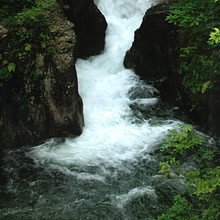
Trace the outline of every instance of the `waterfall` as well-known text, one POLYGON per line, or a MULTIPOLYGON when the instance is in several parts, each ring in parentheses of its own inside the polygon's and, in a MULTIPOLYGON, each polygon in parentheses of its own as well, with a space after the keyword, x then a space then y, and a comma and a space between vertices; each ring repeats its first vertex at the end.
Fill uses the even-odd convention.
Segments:
POLYGON ((140 0, 136 1, 130 0, 99 0, 97 3, 100 10, 105 16, 108 26, 106 32, 105 47, 104 51, 101 55, 92 57, 87 60, 83 60, 79 59, 76 64, 79 83, 79 92, 82 97, 84 104, 84 109, 85 125, 83 133, 80 137, 73 139, 66 139, 62 144, 57 144, 52 140, 40 146, 35 147, 32 153, 35 159, 61 166, 58 168, 66 170, 70 166, 74 165, 83 166, 101 165, 119 167, 123 161, 131 161, 150 150, 155 145, 161 142, 167 134, 167 130, 172 128, 176 123, 170 120, 153 126, 149 124, 149 120, 139 118, 134 113, 131 107, 135 105, 146 109, 157 104, 158 98, 154 96, 158 91, 151 86, 144 83, 133 71, 124 68, 123 61, 126 52, 131 46, 134 36, 134 31, 140 26, 144 13, 150 6, 151 2, 148 0, 140 0))

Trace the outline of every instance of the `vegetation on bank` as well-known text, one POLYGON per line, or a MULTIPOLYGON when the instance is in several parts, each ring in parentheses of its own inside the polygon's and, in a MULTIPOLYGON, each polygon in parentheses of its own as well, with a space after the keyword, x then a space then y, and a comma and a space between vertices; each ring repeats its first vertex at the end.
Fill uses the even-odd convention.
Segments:
POLYGON ((39 73, 36 71, 35 66, 34 55, 39 51, 43 59, 53 52, 54 48, 50 40, 51 36, 51 33, 53 33, 53 23, 50 14, 54 9, 56 0, 46 0, 48 1, 40 0, 37 1, 33 0, 1 0, 2 6, 0 10, 0 24, 8 30, 7 36, 5 40, 6 44, 2 43, 0 51, 0 87, 2 87, 6 82, 12 78, 14 74, 24 73, 28 64, 30 69, 29 74, 30 79, 35 80, 39 78, 39 73))
POLYGON ((184 125, 180 124, 179 126, 180 130, 169 130, 170 136, 166 141, 166 143, 161 147, 161 151, 165 154, 165 161, 160 163, 161 167, 160 173, 164 175, 165 178, 178 178, 183 175, 186 180, 186 184, 187 188, 185 192, 180 195, 175 196, 174 203, 168 212, 159 217, 158 220, 167 220, 186 219, 195 220, 193 219, 215 220, 220 218, 220 214, 219 210, 220 206, 220 196, 219 192, 220 188, 220 166, 217 165, 219 162, 218 152, 212 147, 208 147, 202 136, 197 133, 191 125, 184 125), (184 168, 183 163, 188 160, 191 160, 195 164, 192 169, 184 168))
POLYGON ((178 71, 183 77, 183 85, 187 91, 189 91, 194 94, 199 94, 204 93, 209 88, 213 86, 217 75, 220 74, 219 64, 220 58, 220 0, 176 0, 174 4, 170 7, 170 12, 166 19, 168 22, 177 26, 181 36, 180 55, 180 61, 178 71))
MULTIPOLYGON (((220 170, 218 152, 217 148, 211 147, 204 141, 202 136, 197 133, 191 125, 179 125, 179 130, 169 130, 170 135, 161 149, 165 157, 164 161, 160 163, 161 167, 160 173, 166 178, 185 178, 186 182, 186 190, 181 194, 175 196, 174 203, 167 212, 158 217, 158 220, 183 220, 188 219, 192 220, 203 219, 215 220, 220 218, 220 196, 219 192, 220 188, 220 170), (183 165, 187 161, 193 161, 193 168, 187 168, 183 165)), ((176 25, 181 38, 180 53, 180 61, 178 65, 178 73, 182 75, 183 79, 183 85, 186 90, 195 96, 205 93, 207 89, 214 86, 216 79, 220 73, 219 65, 220 57, 220 0, 176 0, 170 8, 170 12, 166 19, 170 23, 176 25)))

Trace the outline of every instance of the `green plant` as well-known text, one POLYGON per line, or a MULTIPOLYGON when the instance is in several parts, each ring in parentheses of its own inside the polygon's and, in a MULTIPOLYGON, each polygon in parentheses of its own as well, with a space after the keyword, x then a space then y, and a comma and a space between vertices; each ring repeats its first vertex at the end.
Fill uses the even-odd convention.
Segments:
POLYGON ((8 71, 7 67, 5 66, 3 66, 0 70, 0 87, 2 87, 6 81, 7 81, 12 78, 12 73, 8 71))
POLYGON ((199 219, 197 218, 192 213, 192 206, 190 202, 186 199, 185 198, 180 196, 181 195, 176 195, 174 199, 175 202, 171 208, 170 207, 169 213, 165 214, 161 214, 163 215, 159 217, 158 220, 178 220, 195 219, 199 219))
POLYGON ((169 130, 169 133, 170 137, 166 139, 166 143, 165 144, 161 146, 161 150, 166 156, 166 160, 172 165, 177 165, 181 163, 183 158, 183 156, 187 156, 188 152, 198 154, 201 150, 200 146, 202 143, 202 137, 195 132, 192 125, 181 124, 177 124, 180 129, 180 131, 175 130, 169 130))
MULTIPOLYGON (((31 62, 34 58, 36 52, 42 53, 44 57, 48 57, 54 52, 53 47, 51 43, 51 35, 53 24, 50 14, 53 10, 55 6, 56 0, 41 0, 37 1, 31 0, 22 0, 18 2, 21 4, 16 4, 16 0, 8 0, 10 1, 3 0, 3 8, 0 12, 5 9, 5 12, 1 16, 4 25, 8 28, 9 32, 10 39, 5 50, 1 52, 1 56, 0 62, 1 66, 0 73, 0 87, 4 85, 7 81, 13 78, 13 73, 26 72, 23 68, 26 64, 31 62)), ((33 73, 35 70, 35 66, 33 62, 31 64, 31 70, 28 72, 33 73)), ((36 78, 31 77, 35 80, 36 78)))
POLYGON ((216 76, 220 73, 218 64, 220 56, 219 49, 220 36, 219 32, 220 20, 220 6, 219 1, 215 0, 179 0, 171 6, 169 15, 165 18, 168 22, 178 26, 178 30, 184 38, 180 50, 180 62, 178 70, 179 74, 182 74, 183 78, 183 84, 185 88, 194 94, 205 93, 207 89, 213 87, 213 82, 216 76))
POLYGON ((219 189, 220 185, 220 166, 216 166, 218 159, 213 159, 218 156, 216 151, 207 148, 203 141, 201 136, 195 131, 192 125, 187 125, 179 124, 179 130, 169 130, 170 137, 166 139, 166 143, 161 148, 161 150, 165 156, 165 161, 160 163, 161 167, 160 173, 164 175, 165 178, 178 178, 178 175, 184 175, 187 181, 187 190, 184 194, 175 196, 175 202, 169 210, 158 218, 159 220, 166 219, 204 219, 202 220, 211 219, 219 219, 220 215, 219 209, 220 207, 219 189), (191 169, 187 171, 181 170, 181 166, 189 156, 193 158, 197 165, 193 170, 191 169), (187 197, 184 195, 187 192, 187 197))
POLYGON ((193 188, 194 190, 193 194, 197 195, 200 199, 205 200, 209 200, 210 195, 220 186, 220 166, 215 166, 217 167, 207 168, 208 167, 199 170, 193 171, 192 170, 187 173, 188 185, 189 186, 193 188))
POLYGON ((220 30, 218 28, 214 28, 215 31, 210 33, 210 37, 208 41, 209 44, 213 46, 218 45, 219 45, 220 41, 220 30))

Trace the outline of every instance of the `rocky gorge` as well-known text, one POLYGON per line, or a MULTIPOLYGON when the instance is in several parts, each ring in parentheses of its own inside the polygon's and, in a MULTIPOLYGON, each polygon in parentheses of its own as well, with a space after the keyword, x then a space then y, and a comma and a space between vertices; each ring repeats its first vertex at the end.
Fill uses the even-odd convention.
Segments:
MULTIPOLYGON (((218 146, 217 137, 218 86, 207 89, 198 100, 182 86, 183 78, 177 72, 183 36, 178 32, 176 27, 164 21, 171 4, 158 4, 171 1, 145 0, 22 0, 20 9, 15 0, 2 0, 7 6, 0 10, 10 14, 10 18, 0 22, 0 84, 0 219, 40 220, 44 219, 63 220, 76 219, 107 220, 130 219, 134 220, 162 218, 176 200, 177 206, 177 217, 190 218, 194 210, 203 217, 218 210, 214 208, 207 212, 205 205, 211 206, 216 203, 205 202, 202 206, 188 188, 187 174, 206 165, 214 166, 218 158, 210 151, 218 146), (184 122, 199 125, 196 129, 184 122), (211 91, 216 92, 212 99, 209 95, 211 91), (208 103, 202 103, 205 96, 208 103), (179 165, 174 167, 173 162, 179 165)), ((218 178, 218 171, 206 169, 205 173, 197 175, 208 177, 210 185, 218 178)), ((207 188, 208 197, 215 202, 215 195, 207 188)), ((192 186, 200 185, 193 182, 192 186)), ((176 211, 176 207, 170 209, 176 211)))

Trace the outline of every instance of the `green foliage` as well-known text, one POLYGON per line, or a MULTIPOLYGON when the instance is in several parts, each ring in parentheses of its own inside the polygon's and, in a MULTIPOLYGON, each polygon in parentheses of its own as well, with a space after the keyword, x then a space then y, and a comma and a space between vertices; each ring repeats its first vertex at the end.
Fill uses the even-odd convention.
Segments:
POLYGON ((218 28, 214 28, 215 31, 210 33, 210 37, 208 41, 209 44, 213 46, 218 45, 219 45, 220 41, 220 30, 218 28))
POLYGON ((1 0, 0 17, 1 20, 3 20, 9 16, 12 16, 16 14, 24 8, 29 8, 34 5, 36 1, 34 0, 19 0, 19 3, 18 0, 1 0))
POLYGON ((12 73, 8 71, 8 70, 6 66, 2 66, 4 67, 0 69, 0 87, 2 87, 6 81, 7 81, 12 78, 12 73))
POLYGON ((202 139, 200 135, 199 135, 193 130, 193 126, 192 125, 178 124, 178 125, 181 130, 181 132, 180 132, 176 130, 169 130, 170 137, 166 139, 166 144, 165 144, 161 147, 161 151, 165 153, 167 161, 171 164, 176 165, 180 164, 182 161, 181 162, 182 157, 187 155, 189 151, 197 154, 200 149, 199 147, 202 143, 202 139))
POLYGON ((71 7, 68 5, 64 5, 63 8, 65 9, 69 9, 71 7))
POLYGON ((160 164, 161 168, 159 172, 163 174, 166 173, 170 173, 171 169, 170 163, 172 163, 170 161, 166 161, 164 162, 160 162, 160 164))
POLYGON ((35 81, 39 80, 41 75, 39 71, 35 70, 33 70, 30 74, 30 78, 31 78, 35 81))
POLYGON ((193 193, 194 194, 198 196, 201 200, 209 200, 210 195, 220 186, 220 166, 217 166, 213 168, 205 168, 200 170, 192 171, 192 170, 187 173, 188 185, 194 187, 195 189, 193 193))
POLYGON ((13 63, 9 63, 8 66, 8 71, 11 72, 15 72, 16 65, 13 63))
POLYGON ((174 205, 170 208, 169 213, 165 214, 164 214, 157 219, 160 220, 178 220, 195 219, 199 219, 197 218, 192 213, 192 207, 191 203, 187 202, 189 201, 183 197, 182 197, 179 195, 178 195, 174 198, 175 202, 174 205))
POLYGON ((220 74, 218 65, 220 56, 219 49, 220 35, 219 31, 220 21, 220 6, 219 1, 213 0, 179 0, 171 7, 170 12, 166 19, 168 22, 178 26, 178 30, 184 38, 182 42, 182 47, 180 50, 180 62, 178 72, 183 75, 183 84, 185 88, 189 90, 194 94, 202 92, 203 93, 212 86, 212 83, 216 75, 220 74), (204 84, 209 81, 208 87, 206 89, 202 89, 204 84))
POLYGON ((50 24, 50 20, 48 16, 48 12, 54 8, 55 0, 49 0, 45 1, 41 0, 39 0, 32 4, 32 7, 28 8, 26 7, 22 8, 22 10, 15 15, 14 16, 10 16, 5 19, 5 23, 11 26, 23 26, 27 27, 32 28, 32 31, 36 31, 43 28, 48 28, 50 24))
POLYGON ((214 165, 219 162, 214 160, 214 156, 218 153, 206 148, 204 144, 201 136, 195 131, 191 125, 179 125, 180 130, 169 130, 170 137, 166 139, 166 143, 161 147, 161 151, 165 154, 166 161, 160 163, 161 169, 159 172, 167 178, 177 178, 180 174, 185 176, 187 183, 187 187, 190 192, 188 196, 178 195, 175 198, 175 202, 168 212, 159 217, 158 220, 173 219, 200 219, 204 220, 209 219, 219 219, 220 215, 219 209, 220 207, 219 195, 220 179, 220 166, 214 165), (195 162, 197 162, 197 166, 193 170, 185 171, 185 172, 180 169, 181 166, 189 156, 193 157, 195 162))
MULTIPOLYGON (((54 52, 51 42, 50 38, 52 30, 53 23, 50 17, 50 13, 54 8, 56 0, 40 0, 36 1, 32 0, 20 0, 18 5, 16 0, 2 0, 3 6, 0 11, 2 21, 9 31, 10 40, 5 51, 2 51, 0 62, 1 66, 0 73, 0 87, 4 85, 4 83, 11 79, 13 77, 13 73, 18 72, 22 72, 26 71, 22 69, 25 64, 29 63, 34 59, 34 55, 38 52, 42 53, 46 58, 54 52)), ((32 63, 30 72, 34 72, 34 63, 32 63)))
POLYGON ((44 95, 45 87, 45 85, 43 81, 40 81, 40 99, 41 103, 47 106, 49 106, 49 104, 47 100, 44 95))

